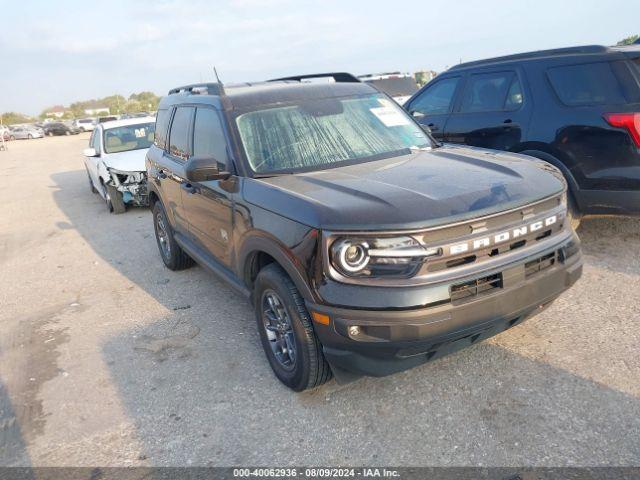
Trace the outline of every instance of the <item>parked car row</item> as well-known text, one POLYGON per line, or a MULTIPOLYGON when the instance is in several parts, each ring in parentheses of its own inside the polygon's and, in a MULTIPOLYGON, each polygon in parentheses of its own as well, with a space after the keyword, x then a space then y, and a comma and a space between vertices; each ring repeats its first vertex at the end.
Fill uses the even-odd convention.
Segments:
POLYGON ((574 230, 577 216, 595 213, 640 213, 640 47, 611 48, 590 46, 509 56, 457 65, 414 93, 402 108, 378 81, 388 74, 358 78, 345 72, 297 76, 231 86, 211 82, 174 88, 161 101, 156 118, 102 123, 94 132, 84 158, 92 190, 101 194, 111 212, 122 213, 128 205, 150 205, 160 258, 171 271, 185 269, 197 262, 220 276, 253 303, 263 348, 276 377, 296 392, 320 385, 333 376, 342 383, 363 375, 382 376, 410 368, 486 339, 537 314, 577 281, 583 272, 580 242, 574 230), (324 83, 310 81, 320 77, 332 80, 324 83))

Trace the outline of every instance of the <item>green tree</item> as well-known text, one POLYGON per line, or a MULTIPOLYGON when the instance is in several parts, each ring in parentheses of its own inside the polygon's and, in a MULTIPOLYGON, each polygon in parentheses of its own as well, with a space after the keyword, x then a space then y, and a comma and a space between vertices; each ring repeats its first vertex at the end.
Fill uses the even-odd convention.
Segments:
POLYGON ((8 125, 27 123, 34 121, 34 119, 27 115, 15 112, 8 112, 0 114, 2 120, 2 124, 8 125))
POLYGON ((640 37, 640 35, 632 35, 618 42, 617 45, 620 46, 630 45, 636 42, 640 37))
POLYGON ((136 113, 142 111, 143 111, 142 105, 139 100, 131 99, 125 103, 124 107, 124 111, 127 113, 136 113))
POLYGON ((156 110, 160 100, 160 97, 151 92, 146 91, 138 93, 139 94, 134 93, 130 95, 129 100, 135 100, 139 102, 141 106, 141 111, 145 111, 156 110))

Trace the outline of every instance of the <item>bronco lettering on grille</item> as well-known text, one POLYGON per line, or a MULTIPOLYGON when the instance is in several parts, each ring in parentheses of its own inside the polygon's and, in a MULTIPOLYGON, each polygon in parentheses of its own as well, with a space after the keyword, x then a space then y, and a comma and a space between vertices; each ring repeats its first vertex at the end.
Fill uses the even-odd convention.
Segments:
POLYGON ((449 246, 449 255, 454 255, 472 251, 513 240, 517 239, 526 235, 543 229, 556 223, 558 219, 556 214, 541 220, 537 221, 530 224, 497 233, 492 235, 471 240, 449 246))

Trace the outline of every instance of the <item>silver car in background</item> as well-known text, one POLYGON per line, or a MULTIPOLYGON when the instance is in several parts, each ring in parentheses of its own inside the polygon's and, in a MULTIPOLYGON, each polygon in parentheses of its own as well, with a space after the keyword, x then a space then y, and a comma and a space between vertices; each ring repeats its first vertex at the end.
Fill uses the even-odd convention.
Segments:
POLYGON ((43 138, 44 136, 43 131, 35 127, 29 126, 18 126, 10 128, 10 140, 22 139, 26 139, 43 138))

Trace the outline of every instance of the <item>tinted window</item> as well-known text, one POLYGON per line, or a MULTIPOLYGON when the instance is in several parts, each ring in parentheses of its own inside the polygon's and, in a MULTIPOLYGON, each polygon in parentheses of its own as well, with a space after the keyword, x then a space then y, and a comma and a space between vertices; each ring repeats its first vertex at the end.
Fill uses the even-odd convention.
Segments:
POLYGON ((189 147, 188 136, 194 109, 193 107, 178 107, 175 112, 172 123, 169 138, 169 152, 176 157, 183 159, 187 159, 189 156, 189 147))
POLYGON ((156 124, 155 139, 154 144, 158 147, 164 149, 166 144, 166 137, 170 115, 170 110, 158 110, 156 120, 156 124))
POLYGON ((424 90, 412 103, 410 109, 413 112, 418 112, 426 115, 431 114, 443 114, 449 112, 456 88, 459 81, 459 77, 440 80, 424 90))
POLYGON ((467 84, 463 98, 461 112, 477 112, 500 111, 505 109, 505 105, 508 93, 512 84, 512 81, 515 76, 514 72, 498 72, 494 73, 478 74, 471 75, 467 84))
POLYGON ((215 157, 221 165, 227 165, 226 141, 222 125, 218 114, 215 110, 208 108, 197 108, 194 126, 193 156, 215 157))
POLYGON ((548 70, 548 76, 553 87, 561 101, 565 104, 570 106, 585 105, 626 103, 622 87, 608 62, 596 63, 556 67, 548 70))

